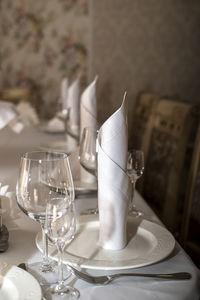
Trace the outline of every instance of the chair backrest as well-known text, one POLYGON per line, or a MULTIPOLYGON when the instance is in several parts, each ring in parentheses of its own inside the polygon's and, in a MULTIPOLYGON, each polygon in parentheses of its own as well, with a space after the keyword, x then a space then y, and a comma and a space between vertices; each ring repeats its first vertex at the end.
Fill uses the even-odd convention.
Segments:
POLYGON ((144 156, 146 159, 146 151, 147 151, 153 123, 155 113, 159 99, 158 95, 151 93, 143 92, 138 95, 134 108, 133 119, 132 123, 131 142, 131 148, 140 149, 144 151, 144 156))
POLYGON ((147 154, 142 190, 142 193, 145 198, 157 213, 160 218, 171 231, 176 232, 180 216, 178 218, 178 205, 180 188, 184 188, 182 180, 182 173, 184 166, 184 162, 189 138, 193 123, 192 106, 186 103, 164 99, 160 99, 157 106, 152 126, 150 141, 146 150, 147 154))
POLYGON ((14 103, 18 103, 22 101, 30 101, 31 96, 33 92, 32 87, 26 87, 22 88, 18 87, 20 88, 5 88, 0 90, 0 99, 5 101, 9 101, 14 103))
POLYGON ((189 254, 194 255, 194 260, 198 261, 198 265, 200 268, 200 124, 199 124, 194 147, 188 181, 183 217, 181 236, 180 240, 182 243, 185 249, 189 251, 189 254))

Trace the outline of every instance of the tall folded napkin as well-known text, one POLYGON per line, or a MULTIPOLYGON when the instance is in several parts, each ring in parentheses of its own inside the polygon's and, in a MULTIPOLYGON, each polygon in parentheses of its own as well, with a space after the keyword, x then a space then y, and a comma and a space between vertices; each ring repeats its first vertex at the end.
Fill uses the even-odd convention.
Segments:
POLYGON ((80 126, 80 93, 79 78, 78 78, 69 86, 68 90, 67 103, 67 108, 70 108, 70 111, 69 122, 71 126, 80 126))
POLYGON ((68 78, 66 77, 62 79, 61 84, 60 97, 61 95, 61 102, 62 110, 67 109, 67 104, 68 88, 68 78))
MULTIPOLYGON (((85 127, 90 127, 94 129, 95 130, 97 130, 97 119, 96 98, 96 88, 97 76, 96 76, 92 83, 88 86, 82 94, 81 96, 80 105, 80 139, 82 134, 85 127)), ((96 177, 88 172, 82 167, 80 169, 80 179, 82 182, 86 182, 91 183, 96 181, 96 177)))
POLYGON ((126 101, 124 97, 121 107, 104 123, 100 129, 98 137, 98 195, 99 217, 100 228, 99 229, 99 245, 106 249, 119 250, 125 247, 127 243, 126 229, 128 204, 129 196, 128 198, 129 190, 129 179, 126 172, 128 141, 127 115, 126 112, 126 101))
MULTIPOLYGON (((78 78, 69 86, 68 90, 67 101, 67 107, 65 108, 70 108, 68 123, 69 130, 73 133, 77 134, 79 133, 80 123, 80 79, 78 78)), ((69 143, 71 147, 76 147, 77 145, 77 141, 72 137, 68 134, 67 137, 67 143, 69 143)))

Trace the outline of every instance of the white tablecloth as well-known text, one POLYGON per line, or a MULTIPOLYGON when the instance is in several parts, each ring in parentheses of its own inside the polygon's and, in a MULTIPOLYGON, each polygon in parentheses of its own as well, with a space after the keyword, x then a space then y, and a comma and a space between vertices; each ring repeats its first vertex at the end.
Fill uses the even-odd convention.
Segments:
MULTIPOLYGON (((96 286, 77 279, 73 279, 74 286, 79 289, 81 294, 80 300, 96 300, 100 299, 131 300, 133 299, 142 300, 162 299, 167 300, 200 300, 200 280, 199 271, 194 265, 190 259, 177 243, 175 248, 169 257, 159 263, 136 269, 133 272, 162 273, 177 272, 186 271, 192 273, 192 279, 187 281, 164 281, 144 278, 130 277, 122 278, 113 282, 106 286, 96 286)), ((28 217, 17 207, 15 198, 11 204, 8 200, 3 202, 3 222, 7 227, 9 231, 9 249, 4 253, 0 253, 0 260, 17 265, 22 262, 33 262, 41 260, 41 254, 38 250, 35 243, 35 237, 40 228, 39 224, 28 217)), ((44 142, 60 141, 66 138, 62 135, 51 135, 42 133, 33 128, 27 128, 21 134, 17 135, 8 128, 0 131, 0 182, 10 185, 10 190, 15 190, 15 188, 20 160, 20 155, 26 151, 37 150, 39 145, 44 142)), ((139 209, 143 211, 146 217, 156 222, 160 222, 155 215, 140 195, 136 193, 136 203, 139 209)), ((75 199, 78 212, 95 205, 96 198, 88 198, 75 199)), ((102 274, 104 271, 86 270, 92 274, 102 274)), ((130 272, 134 270, 127 271, 130 272)))

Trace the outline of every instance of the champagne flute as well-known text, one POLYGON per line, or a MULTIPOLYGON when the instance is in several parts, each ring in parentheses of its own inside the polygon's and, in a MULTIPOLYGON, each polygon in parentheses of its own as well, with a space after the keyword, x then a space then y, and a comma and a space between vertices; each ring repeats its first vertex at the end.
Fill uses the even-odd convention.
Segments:
POLYGON ((129 210, 128 214, 131 215, 138 217, 142 216, 143 214, 142 212, 137 210, 134 200, 134 195, 135 187, 137 179, 141 177, 143 173, 144 169, 144 156, 143 151, 133 149, 128 152, 127 165, 127 175, 129 176, 132 186, 131 196, 129 206, 129 210))
MULTIPOLYGON (((97 150, 98 144, 97 140, 98 136, 98 130, 95 130, 90 127, 86 127, 83 129, 83 133, 81 138, 79 156, 80 163, 83 168, 91 174, 95 176, 97 179, 97 160, 98 148, 97 150)), ((94 209, 89 209, 87 212, 91 214, 96 214, 98 213, 98 209, 97 207, 94 209)))
MULTIPOLYGON (((58 252, 58 284, 51 284, 50 289, 51 293, 62 296, 65 295, 65 299, 71 299, 71 297, 78 298, 80 295, 79 291, 73 287, 68 285, 64 283, 63 272, 63 253, 65 246, 71 242, 74 237, 76 225, 75 211, 74 206, 74 202, 69 195, 65 197, 60 196, 56 198, 50 199, 47 201, 46 214, 46 231, 49 238, 52 242, 56 244, 58 252)), ((72 275, 70 267, 69 271, 72 275)))
POLYGON ((68 159, 66 154, 62 153, 38 151, 32 151, 24 154, 21 159, 21 163, 16 190, 17 203, 20 209, 28 216, 39 223, 42 229, 43 243, 43 261, 35 264, 36 272, 40 270, 42 274, 47 272, 52 271, 52 266, 50 263, 48 256, 48 239, 45 233, 45 225, 46 205, 48 200, 54 198, 58 195, 57 191, 52 191, 51 186, 61 187, 64 193, 70 193, 73 199, 74 190, 70 182, 71 175, 68 163, 68 159))

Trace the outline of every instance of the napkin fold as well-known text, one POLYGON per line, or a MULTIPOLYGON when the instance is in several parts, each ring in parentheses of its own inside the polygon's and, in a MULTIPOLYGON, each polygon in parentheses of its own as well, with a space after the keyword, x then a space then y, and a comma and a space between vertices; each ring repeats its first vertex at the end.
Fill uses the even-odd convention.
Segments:
MULTIPOLYGON (((97 119, 96 98, 96 84, 98 77, 96 76, 94 80, 92 82, 84 91, 81 96, 80 103, 80 138, 81 138, 83 131, 84 127, 90 127, 94 129, 95 130, 97 130, 97 119)), ((96 177, 88 172, 81 166, 80 171, 80 179, 82 182, 86 182, 91 183, 96 182, 96 177)))
POLYGON ((67 103, 68 91, 68 87, 69 83, 68 82, 68 78, 66 77, 62 79, 61 84, 60 90, 61 104, 62 110, 68 109, 67 108, 67 103))
POLYGON ((125 247, 127 243, 126 229, 129 194, 129 179, 126 173, 128 142, 128 130, 127 123, 126 102, 125 95, 121 106, 102 126, 99 131, 98 140, 98 195, 99 217, 99 222, 100 226, 99 231, 99 245, 106 249, 119 250, 125 247))
POLYGON ((78 77, 69 87, 68 90, 67 103, 67 107, 65 108, 70 108, 69 122, 72 127, 75 126, 80 126, 80 87, 80 81, 78 77))
POLYGON ((20 102, 20 103, 16 105, 16 109, 22 122, 24 125, 24 126, 28 127, 33 125, 37 125, 39 123, 39 119, 37 114, 34 108, 30 103, 24 102, 20 102))
MULTIPOLYGON (((79 134, 80 126, 80 81, 79 77, 69 86, 68 91, 66 107, 67 109, 70 108, 69 116, 68 120, 68 124, 70 128, 70 131, 74 132, 72 133, 77 133, 77 135, 79 134)), ((72 137, 71 137, 68 133, 66 137, 67 139, 67 143, 71 144, 70 145, 70 147, 72 147, 76 148, 77 146, 77 141, 72 137)))
POLYGON ((13 104, 5 102, 6 101, 0 101, 0 129, 2 129, 6 126, 14 119, 17 117, 17 113, 13 104))
POLYGON ((63 121, 64 120, 59 119, 56 115, 56 117, 54 117, 47 122, 47 124, 45 124, 41 127, 51 132, 64 132, 65 130, 65 125, 63 121))

